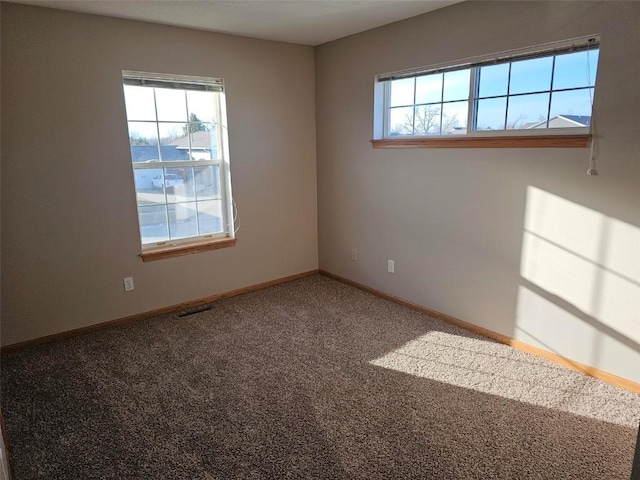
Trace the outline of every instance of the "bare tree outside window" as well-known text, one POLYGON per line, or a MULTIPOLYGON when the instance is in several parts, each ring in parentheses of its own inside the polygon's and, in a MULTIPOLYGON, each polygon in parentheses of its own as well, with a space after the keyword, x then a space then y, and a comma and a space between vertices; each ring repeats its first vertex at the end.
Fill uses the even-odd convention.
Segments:
POLYGON ((403 123, 395 125, 390 132, 391 135, 430 135, 449 134, 456 127, 460 126, 457 115, 452 115, 442 114, 440 105, 428 105, 426 106, 419 106, 415 108, 415 115, 406 114, 403 123))

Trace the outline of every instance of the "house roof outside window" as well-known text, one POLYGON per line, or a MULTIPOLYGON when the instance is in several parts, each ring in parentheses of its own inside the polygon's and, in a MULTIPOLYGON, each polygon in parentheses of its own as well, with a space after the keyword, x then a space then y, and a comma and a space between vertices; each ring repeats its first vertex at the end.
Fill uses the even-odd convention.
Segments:
MULTIPOLYGON (((588 127, 591 123, 591 116, 585 116, 564 114, 554 116, 549 119, 549 128, 576 127, 588 127)), ((533 123, 524 127, 528 129, 547 128, 547 120, 533 123)))

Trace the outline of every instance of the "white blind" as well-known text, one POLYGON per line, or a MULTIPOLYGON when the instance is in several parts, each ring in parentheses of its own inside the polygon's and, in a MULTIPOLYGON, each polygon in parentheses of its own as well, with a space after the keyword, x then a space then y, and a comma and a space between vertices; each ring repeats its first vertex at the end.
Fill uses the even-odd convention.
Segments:
POLYGON ((151 73, 131 71, 123 71, 123 83, 127 85, 166 88, 173 88, 187 90, 223 92, 224 88, 222 79, 213 78, 151 73))
POLYGON ((514 61, 532 59, 577 52, 589 50, 598 50, 600 43, 599 36, 594 35, 575 39, 523 49, 515 50, 498 54, 472 58, 457 62, 437 65, 430 67, 401 71, 393 73, 378 75, 376 81, 381 82, 406 78, 415 77, 459 70, 465 70, 470 68, 488 66, 513 62, 514 61))

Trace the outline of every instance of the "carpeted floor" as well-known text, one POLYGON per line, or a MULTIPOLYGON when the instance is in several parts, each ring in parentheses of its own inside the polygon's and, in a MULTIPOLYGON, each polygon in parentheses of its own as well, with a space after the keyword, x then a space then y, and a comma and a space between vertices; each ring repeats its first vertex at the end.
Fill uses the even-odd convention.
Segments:
POLYGON ((2 362, 2 403, 15 479, 268 479, 291 478, 326 479, 629 479, 640 410, 640 396, 600 382, 321 276, 316 276, 218 302, 210 310, 184 318, 169 315, 118 327, 5 356, 2 362))

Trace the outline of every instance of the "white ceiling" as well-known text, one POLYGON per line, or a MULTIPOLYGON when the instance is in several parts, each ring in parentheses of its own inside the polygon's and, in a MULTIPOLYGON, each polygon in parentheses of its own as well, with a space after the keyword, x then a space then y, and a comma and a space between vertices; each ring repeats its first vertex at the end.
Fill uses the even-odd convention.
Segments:
POLYGON ((46 7, 199 29, 314 46, 383 25, 408 18, 463 1, 459 0, 8 0, 13 2, 46 7))

